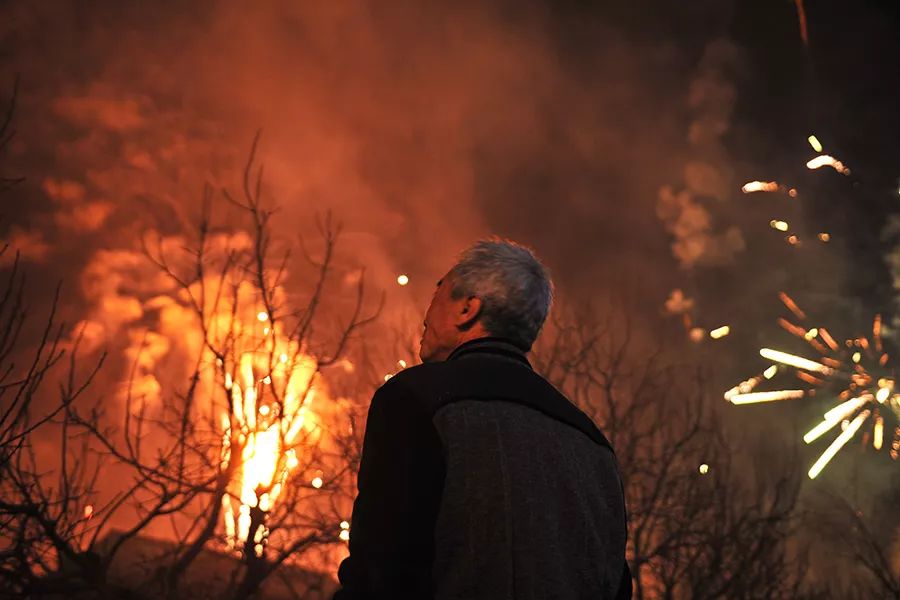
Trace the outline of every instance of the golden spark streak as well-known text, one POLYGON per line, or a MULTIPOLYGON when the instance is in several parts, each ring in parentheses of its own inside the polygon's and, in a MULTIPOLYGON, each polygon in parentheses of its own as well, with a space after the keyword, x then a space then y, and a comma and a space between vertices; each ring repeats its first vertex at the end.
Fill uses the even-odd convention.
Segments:
POLYGON ((775 229, 779 231, 784 232, 788 231, 790 225, 786 222, 781 220, 770 220, 770 226, 775 229))
POLYGON ((766 379, 771 379, 776 374, 777 374, 778 369, 777 365, 772 365, 766 369, 763 374, 766 379))
POLYGON ((803 439, 805 443, 809 444, 834 427, 838 423, 861 407, 867 400, 859 398, 854 398, 845 402, 830 410, 825 416, 824 420, 804 435, 803 439))
POLYGON ((766 402, 802 398, 806 393, 802 390, 781 390, 777 391, 759 392, 733 395, 729 400, 734 404, 744 404, 766 402))
POLYGON ((779 186, 777 182, 750 181, 742 186, 742 192, 746 194, 759 191, 766 192, 773 192, 778 190, 779 186))
POLYGON ((815 135, 811 135, 808 137, 808 141, 813 149, 817 152, 821 152, 823 148, 821 144, 815 135))
POLYGON ((864 396, 852 398, 834 407, 824 414, 824 419, 839 421, 847 417, 871 399, 871 395, 866 395, 864 396))
POLYGON ((879 415, 876 419, 873 434, 873 446, 875 450, 881 450, 883 443, 883 437, 884 425, 883 418, 879 415))
POLYGON ((865 410, 858 415, 850 424, 834 441, 823 453, 810 469, 808 475, 810 479, 814 479, 830 461, 836 454, 855 434, 870 414, 870 410, 865 410))
POLYGON ((760 349, 760 355, 770 360, 808 371, 813 371, 821 373, 824 375, 829 376, 833 373, 833 369, 820 363, 801 357, 780 351, 767 348, 760 349))
POLYGON ((726 336, 730 333, 730 327, 726 325, 713 330, 709 334, 711 338, 715 339, 719 339, 726 336))
POLYGON ((805 443, 809 444, 834 427, 841 420, 824 420, 804 435, 803 439, 805 443))
POLYGON ((830 166, 836 170, 836 171, 845 175, 850 175, 850 170, 842 162, 829 155, 820 155, 807 162, 806 167, 812 170, 820 168, 824 166, 830 166))

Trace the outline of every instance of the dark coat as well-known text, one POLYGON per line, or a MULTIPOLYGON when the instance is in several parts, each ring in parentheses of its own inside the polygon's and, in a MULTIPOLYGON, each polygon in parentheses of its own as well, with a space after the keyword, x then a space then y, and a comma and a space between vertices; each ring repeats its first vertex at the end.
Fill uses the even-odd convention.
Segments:
POLYGON ((341 586, 334 600, 402 599, 441 600, 579 600, 630 597, 631 581, 625 560, 626 522, 624 499, 615 458, 610 445, 592 421, 532 369, 521 350, 501 339, 485 338, 463 344, 444 362, 420 365, 398 373, 377 391, 370 407, 351 526, 350 555, 338 570, 341 586))

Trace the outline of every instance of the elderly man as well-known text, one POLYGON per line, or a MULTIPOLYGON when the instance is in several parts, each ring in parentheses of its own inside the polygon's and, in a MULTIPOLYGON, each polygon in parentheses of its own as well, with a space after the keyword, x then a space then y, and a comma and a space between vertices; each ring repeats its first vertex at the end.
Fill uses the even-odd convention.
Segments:
POLYGON ((392 599, 481 600, 577 600, 631 597, 631 579, 625 559, 626 523, 624 500, 615 458, 610 445, 592 421, 532 369, 526 357, 547 316, 552 300, 552 284, 544 267, 527 248, 508 241, 494 240, 477 242, 439 282, 426 316, 420 354, 423 364, 398 373, 377 391, 370 406, 351 527, 350 554, 338 570, 341 586, 334 600, 392 599))

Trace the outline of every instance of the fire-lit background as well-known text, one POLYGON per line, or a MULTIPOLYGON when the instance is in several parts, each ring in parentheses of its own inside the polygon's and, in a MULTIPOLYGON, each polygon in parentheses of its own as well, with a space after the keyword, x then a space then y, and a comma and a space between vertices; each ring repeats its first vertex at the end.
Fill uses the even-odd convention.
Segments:
MULTIPOLYGON (((277 211, 268 223, 278 248, 316 246, 325 215, 342 224, 320 330, 338 332, 346 323, 362 276, 368 314, 384 300, 377 320, 351 335, 351 357, 328 367, 309 407, 311 421, 332 418, 355 389, 363 407, 374 382, 415 360, 417 326, 435 284, 461 248, 486 235, 503 235, 534 247, 556 277, 560 309, 585 306, 630 323, 640 344, 666 343, 683 361, 707 370, 724 436, 741 435, 741 458, 789 448, 804 472, 828 445, 811 447, 800 439, 838 399, 815 398, 742 407, 725 403, 721 393, 770 366, 758 349, 782 347, 785 333, 775 320, 791 313, 778 294, 787 293, 814 321, 843 340, 871 334, 873 318, 879 314, 886 352, 900 352, 895 320, 900 264, 895 216, 900 199, 897 10, 872 2, 753 0, 670 2, 406 2, 136 3, 99 0, 90 2, 8 2, 0 10, 0 100, 15 99, 10 140, 0 160, 0 176, 21 179, 4 191, 1 229, 10 249, 0 259, 8 272, 16 250, 28 277, 29 320, 22 332, 23 352, 37 343, 58 282, 63 282, 58 318, 65 324, 63 345, 78 345, 86 366, 105 350, 109 354, 89 393, 112 415, 125 414, 128 394, 159 403, 186 384, 204 343, 183 294, 147 255, 182 256, 195 239, 207 192, 216 229, 210 239, 212 254, 253 245, 240 209, 222 197, 223 189, 240 196, 251 146, 259 132, 253 169, 263 166, 263 200, 277 211), (826 153, 848 168, 809 168, 807 162, 826 153), (370 364, 375 380, 347 382, 370 364)), ((239 410, 208 409, 227 437, 268 403, 245 393, 269 373, 250 357, 280 325, 250 291, 238 310, 249 339, 218 364, 214 354, 203 357, 205 385, 241 388, 239 410)), ((889 459, 890 430, 883 454, 854 442, 828 466, 827 477, 802 483, 804 497, 837 490, 876 512, 897 501, 899 463, 889 459)), ((296 389, 313 349, 284 344, 263 347, 277 363, 266 386, 296 389)), ((297 252, 276 293, 287 302, 307 303, 318 271, 297 252)), ((329 482, 328 459, 310 465, 276 449, 281 462, 253 467, 271 481, 298 468, 314 490, 329 482)), ((233 547, 241 543, 239 499, 249 488, 233 496, 219 521, 233 547)), ((889 535, 885 554, 900 582, 900 536, 889 535)), ((59 436, 34 439, 39 461, 58 454, 59 436)), ((243 442, 263 447, 268 425, 254 420, 243 442)), ((345 504, 335 508, 335 535, 343 541, 349 512, 345 504)), ((52 385, 34 399, 37 410, 57 401, 52 385)), ((900 522, 890 511, 877 513, 885 530, 893 532, 900 522)), ((340 544, 315 565, 332 567, 342 551, 340 544)), ((808 523, 794 536, 798 544, 809 539, 808 523)), ((300 402, 284 409, 303 421, 300 402)), ((876 380, 894 376, 888 360, 876 380)), ((286 437, 296 441, 306 420, 286 437)))

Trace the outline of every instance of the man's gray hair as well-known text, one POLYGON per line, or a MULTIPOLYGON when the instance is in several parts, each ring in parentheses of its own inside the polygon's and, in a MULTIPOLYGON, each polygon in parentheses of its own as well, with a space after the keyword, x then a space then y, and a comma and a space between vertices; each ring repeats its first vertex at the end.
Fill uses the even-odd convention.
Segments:
POLYGON ((450 271, 453 280, 452 297, 456 299, 466 296, 475 296, 482 300, 480 319, 485 329, 490 335, 508 339, 525 350, 529 350, 537 337, 548 314, 553 300, 553 285, 547 270, 530 249, 509 240, 495 238, 477 242, 461 254, 458 262, 450 271))

